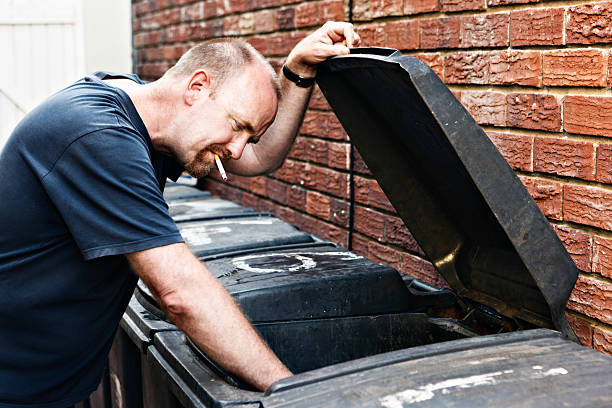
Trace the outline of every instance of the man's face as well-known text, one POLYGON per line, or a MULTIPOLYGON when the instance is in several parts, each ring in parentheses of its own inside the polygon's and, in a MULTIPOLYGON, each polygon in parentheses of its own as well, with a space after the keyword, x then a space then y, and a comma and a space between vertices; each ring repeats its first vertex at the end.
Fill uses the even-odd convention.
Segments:
POLYGON ((240 158, 247 143, 256 143, 275 118, 278 103, 275 91, 270 82, 268 72, 258 65, 254 65, 236 78, 229 78, 209 96, 198 98, 194 104, 190 106, 187 121, 181 126, 180 145, 175 153, 189 174, 198 178, 207 175, 214 166, 214 153, 223 160, 240 158))

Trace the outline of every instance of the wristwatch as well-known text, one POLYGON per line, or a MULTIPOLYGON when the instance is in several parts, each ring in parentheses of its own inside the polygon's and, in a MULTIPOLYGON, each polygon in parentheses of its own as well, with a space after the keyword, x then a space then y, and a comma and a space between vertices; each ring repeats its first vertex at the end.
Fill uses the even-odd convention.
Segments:
POLYGON ((307 78, 308 77, 303 77, 295 73, 288 68, 287 64, 284 64, 282 68, 283 75, 289 80, 294 83, 299 87, 306 88, 311 87, 315 81, 315 77, 307 78))

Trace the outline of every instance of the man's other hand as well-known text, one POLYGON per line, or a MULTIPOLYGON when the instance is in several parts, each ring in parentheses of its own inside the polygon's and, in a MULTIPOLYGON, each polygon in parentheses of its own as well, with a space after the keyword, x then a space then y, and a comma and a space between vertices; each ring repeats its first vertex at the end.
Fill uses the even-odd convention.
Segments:
POLYGON ((299 42, 290 53, 286 62, 290 70, 301 76, 308 77, 314 77, 316 74, 317 65, 332 56, 350 54, 349 48, 359 45, 360 37, 355 31, 352 24, 343 22, 328 22, 299 42))

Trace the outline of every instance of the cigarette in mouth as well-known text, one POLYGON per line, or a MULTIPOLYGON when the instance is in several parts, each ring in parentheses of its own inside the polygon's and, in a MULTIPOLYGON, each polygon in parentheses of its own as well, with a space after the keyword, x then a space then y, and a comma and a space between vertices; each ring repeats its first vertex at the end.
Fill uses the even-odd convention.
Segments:
POLYGON ((226 173, 224 169, 221 161, 218 155, 216 154, 215 153, 214 157, 216 164, 221 175, 224 181, 225 181, 228 179, 226 173))

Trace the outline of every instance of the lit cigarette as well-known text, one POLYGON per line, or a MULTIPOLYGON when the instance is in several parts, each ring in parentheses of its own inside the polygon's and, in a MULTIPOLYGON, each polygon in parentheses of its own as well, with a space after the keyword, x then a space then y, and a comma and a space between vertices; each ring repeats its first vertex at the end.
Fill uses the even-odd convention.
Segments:
POLYGON ((228 179, 226 173, 224 169, 221 161, 218 155, 216 153, 214 156, 216 164, 221 175, 224 181, 225 181, 228 179))

